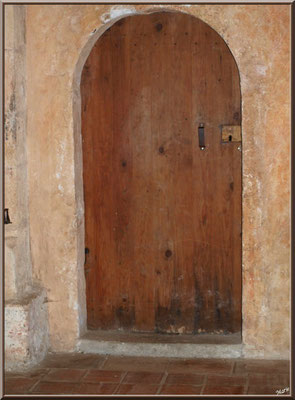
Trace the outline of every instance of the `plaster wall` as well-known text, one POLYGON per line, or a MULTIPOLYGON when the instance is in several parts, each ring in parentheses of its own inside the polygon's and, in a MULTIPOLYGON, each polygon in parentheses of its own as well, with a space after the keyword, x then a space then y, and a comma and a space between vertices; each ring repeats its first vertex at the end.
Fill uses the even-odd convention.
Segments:
MULTIPOLYGON (((14 79, 14 9, 11 7, 5 10, 5 41, 4 45, 5 49, 5 74, 4 79, 5 89, 5 127, 4 131, 5 147, 5 176, 4 180, 5 184, 5 207, 9 207, 9 212, 10 216, 13 214, 12 218, 15 222, 17 198, 16 159, 16 146, 15 123, 15 112, 14 79)), ((5 270, 6 274, 5 289, 5 298, 13 298, 16 294, 16 264, 15 255, 16 257, 17 223, 14 226, 8 225, 5 231, 5 270)))
POLYGON ((6 277, 5 294, 6 300, 17 297, 21 297, 30 291, 32 284, 32 277, 31 258, 29 238, 28 199, 26 132, 26 80, 25 53, 26 43, 25 20, 25 8, 18 6, 5 7, 5 125, 5 207, 9 209, 9 213, 12 224, 6 225, 5 230, 6 277))
POLYGON ((250 357, 289 358, 290 306, 290 267, 289 263, 290 243, 289 215, 290 203, 290 38, 290 6, 286 5, 132 5, 55 5, 35 4, 26 6, 26 103, 29 200, 28 204, 33 278, 47 289, 49 325, 51 349, 57 351, 73 350, 80 335, 86 330, 85 284, 83 271, 84 255, 84 221, 80 119, 79 110, 80 104, 79 89, 81 70, 93 44, 105 29, 124 14, 160 10, 176 10, 188 13, 200 18, 218 32, 229 46, 237 62, 240 71, 242 96, 243 162, 243 329, 244 354, 250 357))
POLYGON ((47 352, 49 342, 48 337, 48 320, 45 296, 46 292, 32 277, 31 253, 29 231, 29 220, 27 166, 26 119, 26 31, 26 9, 22 6, 6 6, 5 11, 5 43, 4 47, 5 61, 5 78, 4 82, 5 94, 5 119, 4 135, 5 157, 5 207, 9 209, 11 224, 5 226, 5 246, 4 251, 5 257, 4 272, 5 294, 5 368, 10 370, 29 366, 41 360, 47 352))

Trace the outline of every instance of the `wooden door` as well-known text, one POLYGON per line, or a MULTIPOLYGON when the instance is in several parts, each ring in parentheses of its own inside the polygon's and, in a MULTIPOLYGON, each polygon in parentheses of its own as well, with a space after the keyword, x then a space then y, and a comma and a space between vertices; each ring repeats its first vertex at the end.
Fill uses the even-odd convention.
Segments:
POLYGON ((88 323, 89 329, 125 329, 131 331, 147 331, 177 333, 220 332, 236 332, 241 330, 241 160, 240 143, 230 139, 222 143, 221 125, 240 127, 241 121, 241 104, 238 68, 224 40, 211 28, 200 20, 185 14, 169 12, 161 12, 147 15, 129 16, 117 22, 98 39, 85 64, 81 80, 84 196, 85 203, 86 255, 85 265, 88 323), (200 149, 198 129, 200 124, 204 124, 205 150, 200 149))

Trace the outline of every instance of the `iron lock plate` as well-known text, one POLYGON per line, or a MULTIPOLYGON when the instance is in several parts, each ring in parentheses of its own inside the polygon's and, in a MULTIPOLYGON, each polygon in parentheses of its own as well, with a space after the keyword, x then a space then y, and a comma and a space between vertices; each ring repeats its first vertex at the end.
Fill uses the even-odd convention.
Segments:
POLYGON ((239 125, 222 125, 221 128, 221 139, 222 143, 231 142, 241 142, 241 126, 239 125))

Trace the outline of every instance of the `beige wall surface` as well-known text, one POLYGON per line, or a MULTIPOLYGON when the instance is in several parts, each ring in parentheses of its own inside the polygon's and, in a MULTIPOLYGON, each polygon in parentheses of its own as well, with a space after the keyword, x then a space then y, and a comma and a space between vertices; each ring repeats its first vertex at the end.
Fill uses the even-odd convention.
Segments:
POLYGON ((5 73, 4 88, 5 92, 4 139, 5 161, 5 196, 4 201, 5 207, 9 209, 11 224, 5 226, 5 273, 4 278, 5 290, 4 294, 5 300, 5 332, 4 336, 5 350, 5 369, 13 369, 28 366, 41 360, 47 352, 49 343, 48 336, 48 320, 46 302, 46 290, 33 282, 31 258, 28 193, 26 125, 26 8, 19 5, 6 5, 5 10, 5 44, 4 48, 5 60, 5 73))
POLYGON ((4 200, 5 208, 9 208, 9 214, 12 224, 5 225, 5 266, 7 274, 5 276, 5 300, 7 301, 24 296, 31 290, 32 282, 32 275, 29 236, 28 201, 27 160, 26 127, 26 97, 25 38, 25 8, 18 6, 6 6, 5 11, 5 37, 4 50, 5 72, 4 84, 5 90, 4 140, 5 158, 4 174, 5 188, 5 196, 4 200))
MULTIPOLYGON (((194 15, 207 23, 221 35, 229 46, 236 60, 240 71, 242 96, 243 168, 243 341, 246 355, 257 357, 280 357, 285 358, 289 357, 290 309, 289 293, 290 287, 290 233, 289 224, 290 192, 290 6, 286 5, 128 5, 35 5, 26 5, 26 55, 27 135, 30 232, 33 279, 47 290, 51 349, 56 350, 72 350, 78 337, 86 328, 85 284, 83 269, 84 231, 81 140, 79 106, 79 81, 84 62, 93 44, 104 30, 115 20, 126 14, 156 10, 176 10, 194 15)), ((13 162, 13 156, 6 156, 6 163, 13 162)), ((13 198, 13 184, 10 189, 13 198)))

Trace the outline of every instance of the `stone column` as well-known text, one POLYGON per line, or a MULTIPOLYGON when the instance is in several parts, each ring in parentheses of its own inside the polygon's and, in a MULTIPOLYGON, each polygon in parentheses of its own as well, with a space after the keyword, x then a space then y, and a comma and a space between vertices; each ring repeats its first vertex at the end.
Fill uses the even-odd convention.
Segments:
POLYGON ((14 369, 29 366, 43 358, 48 348, 47 310, 44 289, 36 282, 32 281, 32 264, 30 246, 30 238, 28 204, 27 164, 26 125, 26 37, 25 33, 26 15, 26 8, 22 5, 5 5, 5 94, 5 139, 4 143, 5 157, 5 193, 4 206, 9 209, 11 224, 5 225, 5 246, 4 250, 5 258, 4 268, 5 306, 5 369, 14 369))

